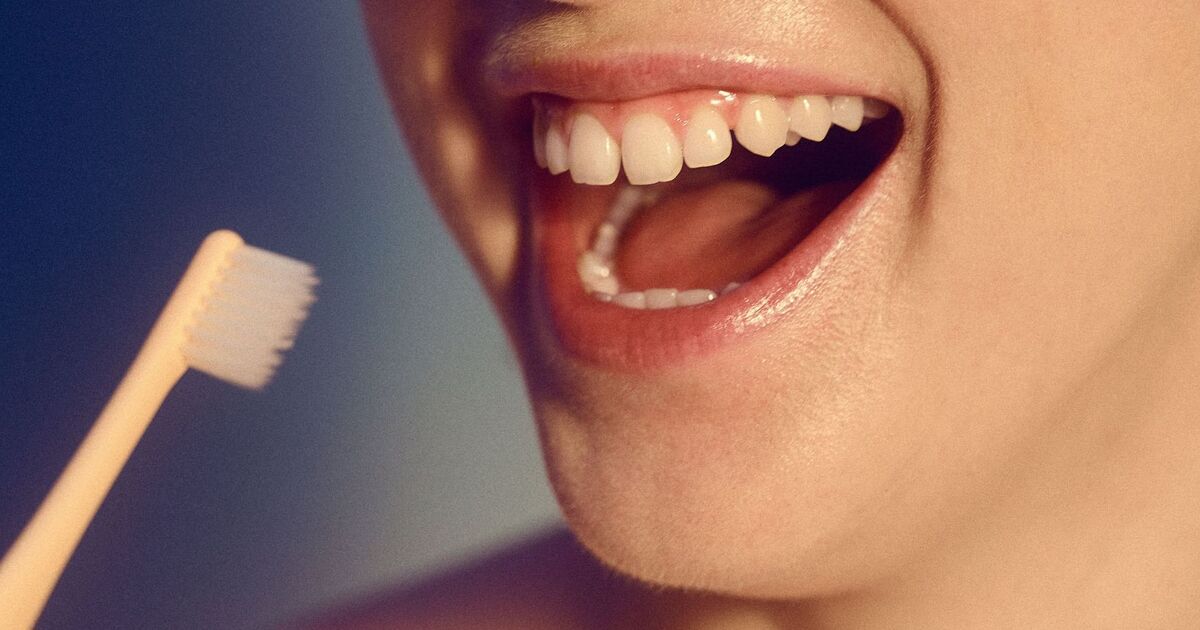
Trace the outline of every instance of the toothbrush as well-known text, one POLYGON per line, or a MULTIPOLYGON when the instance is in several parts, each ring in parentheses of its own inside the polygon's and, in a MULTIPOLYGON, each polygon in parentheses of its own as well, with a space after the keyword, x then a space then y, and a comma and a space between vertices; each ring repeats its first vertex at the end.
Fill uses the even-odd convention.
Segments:
POLYGON ((309 264, 245 244, 233 231, 219 230, 207 236, 120 384, 34 516, 0 562, 0 625, 4 628, 32 628, 82 536, 128 458, 163 401, 189 367, 246 389, 261 389, 270 381, 314 300, 313 287, 318 283, 309 264))

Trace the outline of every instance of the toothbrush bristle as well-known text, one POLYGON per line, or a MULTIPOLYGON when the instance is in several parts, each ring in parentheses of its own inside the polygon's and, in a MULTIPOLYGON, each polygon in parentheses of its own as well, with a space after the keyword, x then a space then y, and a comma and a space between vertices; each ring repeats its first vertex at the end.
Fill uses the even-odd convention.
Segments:
POLYGON ((291 347, 296 334, 315 298, 314 288, 318 281, 311 266, 301 261, 248 245, 242 245, 230 254, 225 272, 214 284, 206 300, 195 316, 184 350, 188 366, 233 384, 252 389, 261 389, 268 384, 282 360, 282 353, 291 347))

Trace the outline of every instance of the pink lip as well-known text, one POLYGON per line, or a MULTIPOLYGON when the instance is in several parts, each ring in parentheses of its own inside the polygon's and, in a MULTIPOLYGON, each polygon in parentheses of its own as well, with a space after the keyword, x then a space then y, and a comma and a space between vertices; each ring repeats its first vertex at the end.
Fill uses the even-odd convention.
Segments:
POLYGON ((714 88, 735 91, 760 91, 768 85, 772 94, 813 94, 870 96, 892 104, 901 102, 900 96, 887 85, 836 79, 816 68, 785 67, 749 55, 717 56, 665 53, 607 56, 599 59, 577 58, 539 60, 530 63, 496 62, 488 66, 488 78, 500 94, 510 96, 542 92, 582 101, 629 100, 662 93, 697 88, 714 88))
MULTIPOLYGON (((852 302, 864 279, 836 262, 845 255, 863 255, 861 244, 897 237, 881 233, 897 223, 866 219, 903 212, 907 197, 894 191, 907 174, 906 138, 902 136, 897 146, 860 186, 783 258, 733 292, 702 306, 662 310, 632 310, 597 301, 586 294, 575 270, 580 247, 570 213, 604 216, 613 187, 579 191, 566 175, 552 176, 540 169, 530 178, 532 231, 531 301, 562 350, 586 363, 632 373, 663 368, 716 351, 767 328, 780 319, 801 312, 805 334, 815 337, 837 333, 825 324, 827 312, 852 302)), ((594 61, 549 62, 518 69, 496 69, 493 78, 504 83, 507 93, 547 92, 575 99, 595 99, 602 94, 621 99, 715 84, 751 90, 769 85, 772 93, 860 94, 895 103, 894 94, 878 86, 873 90, 804 72, 744 63, 692 59, 684 64, 679 57, 658 55, 594 61)))

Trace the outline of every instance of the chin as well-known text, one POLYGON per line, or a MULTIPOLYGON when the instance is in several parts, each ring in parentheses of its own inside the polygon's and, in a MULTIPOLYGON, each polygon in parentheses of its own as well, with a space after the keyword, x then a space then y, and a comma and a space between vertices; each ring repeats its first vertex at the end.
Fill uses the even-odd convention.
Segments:
POLYGON ((910 510, 897 497, 895 481, 905 476, 904 464, 918 446, 878 404, 891 391, 886 380, 862 372, 864 361, 848 361, 842 349, 806 355, 804 369, 785 361, 746 361, 774 346, 770 334, 763 334, 742 352, 690 361, 687 367, 655 372, 655 376, 599 373, 563 355, 527 368, 549 478, 571 530, 598 559, 618 572, 655 585, 751 598, 786 599, 826 596, 881 580, 914 549, 906 532, 929 524, 921 521, 933 513, 910 510), (747 365, 756 365, 754 386, 744 382, 747 365), (840 378, 852 364, 859 379, 840 378))

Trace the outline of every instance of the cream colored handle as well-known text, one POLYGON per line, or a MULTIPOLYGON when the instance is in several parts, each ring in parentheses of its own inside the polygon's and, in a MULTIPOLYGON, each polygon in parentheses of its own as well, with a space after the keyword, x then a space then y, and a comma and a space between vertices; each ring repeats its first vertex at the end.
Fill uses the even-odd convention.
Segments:
POLYGON ((189 328, 213 283, 222 274, 231 252, 243 246, 242 238, 229 230, 220 230, 209 235, 199 249, 118 388, 25 529, 0 562, 0 630, 32 628, 82 536, 166 396, 188 368, 183 351, 189 328))
POLYGON ((153 344, 153 337, 144 346, 108 403, 42 504, 0 563, 0 628, 6 630, 32 628, 82 536, 164 399, 186 370, 186 364, 178 348, 153 344))

